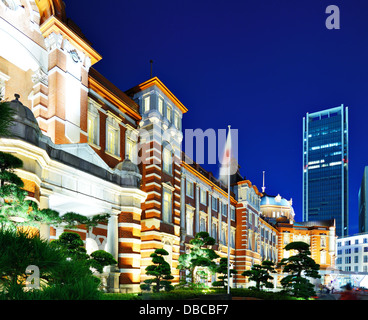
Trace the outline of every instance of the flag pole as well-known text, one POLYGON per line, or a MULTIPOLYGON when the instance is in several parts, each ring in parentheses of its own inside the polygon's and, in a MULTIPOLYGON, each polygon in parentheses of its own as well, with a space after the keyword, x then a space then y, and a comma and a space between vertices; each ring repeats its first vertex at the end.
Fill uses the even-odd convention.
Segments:
MULTIPOLYGON (((230 144, 230 148, 228 166, 228 249, 227 247, 228 253, 227 266, 228 270, 227 275, 227 294, 230 295, 230 235, 231 237, 230 232, 231 231, 230 224, 230 220, 231 222, 230 215, 231 212, 230 207, 230 176, 231 156, 231 143, 230 144)), ((231 138, 230 131, 231 126, 229 125, 228 124, 229 131, 228 135, 229 133, 230 142, 231 142, 231 138)))

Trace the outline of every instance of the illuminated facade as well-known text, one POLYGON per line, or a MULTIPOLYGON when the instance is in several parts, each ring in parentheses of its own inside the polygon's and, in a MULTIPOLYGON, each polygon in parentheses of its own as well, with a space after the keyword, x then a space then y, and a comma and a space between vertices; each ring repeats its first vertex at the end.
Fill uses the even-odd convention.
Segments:
POLYGON ((338 236, 346 236, 348 233, 348 109, 342 105, 341 106, 309 114, 309 112, 303 120, 303 221, 310 221, 332 219, 336 219, 336 232, 338 236))
MULTIPOLYGON (((227 257, 229 249, 231 264, 239 272, 231 284, 239 287, 249 285, 241 272, 266 259, 278 262, 282 256, 284 236, 288 232, 298 238, 304 229, 310 230, 310 226, 301 229, 283 224, 277 219, 285 215, 293 221, 294 214, 290 201, 285 208, 274 206, 264 203, 265 195, 258 191, 257 187, 237 173, 230 196, 230 234, 228 234, 227 191, 214 176, 186 157, 180 149, 183 137, 182 118, 188 110, 160 79, 154 77, 123 92, 92 67, 103 57, 93 49, 78 28, 67 20, 63 2, 56 0, 0 0, 0 41, 8 45, 0 47, 0 98, 10 100, 16 115, 11 137, 0 137, 0 151, 11 153, 23 160, 24 166, 16 172, 23 180, 29 195, 42 208, 51 208, 63 214, 71 211, 88 216, 104 213, 110 213, 110 220, 88 231, 82 226, 74 231, 81 235, 88 253, 101 249, 109 251, 119 263, 116 267, 108 267, 103 274, 110 292, 127 292, 140 291, 139 286, 145 278, 145 269, 151 262, 150 254, 157 248, 164 248, 170 254, 166 258, 172 268, 173 282, 178 283, 181 275, 177 268, 179 255, 188 251, 190 241, 198 231, 206 231, 217 241, 213 247, 220 257, 227 257), (273 211, 281 214, 273 217, 273 211)), ((62 226, 42 225, 39 234, 49 240, 57 239, 64 230, 62 226)), ((322 249, 316 249, 316 260, 322 249)), ((308 238, 311 244, 315 243, 314 238, 308 238)), ((326 233, 326 237, 333 237, 331 233, 326 233)), ((326 247, 328 253, 333 247, 326 247)))

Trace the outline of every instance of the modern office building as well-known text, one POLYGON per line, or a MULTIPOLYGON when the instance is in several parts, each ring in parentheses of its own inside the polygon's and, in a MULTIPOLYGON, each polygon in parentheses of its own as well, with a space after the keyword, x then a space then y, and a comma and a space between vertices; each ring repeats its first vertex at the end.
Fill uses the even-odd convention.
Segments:
POLYGON ((336 219, 336 233, 339 237, 348 235, 348 107, 341 106, 313 113, 308 113, 303 119, 303 221, 310 221, 332 219, 336 219))
POLYGON ((341 238, 337 240, 337 255, 336 266, 339 270, 343 271, 364 272, 368 272, 368 233, 354 234, 356 235, 341 238))
POLYGON ((334 287, 339 287, 349 283, 356 287, 368 287, 368 233, 361 233, 350 236, 341 238, 337 240, 337 252, 336 267, 339 271, 334 276, 335 282, 334 287))
POLYGON ((368 166, 366 166, 364 170, 363 176, 360 189, 359 190, 358 196, 359 206, 359 232, 362 233, 367 231, 368 225, 368 214, 367 209, 368 191, 367 187, 368 173, 368 166))

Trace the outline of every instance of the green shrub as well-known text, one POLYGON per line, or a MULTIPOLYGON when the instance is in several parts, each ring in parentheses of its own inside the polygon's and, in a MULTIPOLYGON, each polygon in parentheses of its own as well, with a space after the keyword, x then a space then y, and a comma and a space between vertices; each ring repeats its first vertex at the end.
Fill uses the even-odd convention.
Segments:
POLYGON ((87 261, 76 259, 69 259, 64 250, 61 250, 35 235, 31 235, 24 232, 17 231, 0 227, 0 282, 1 290, 0 299, 14 300, 43 299, 75 300, 82 299, 99 299, 101 294, 98 289, 99 284, 99 280, 93 276, 87 261), (35 289, 28 291, 25 290, 25 282, 28 276, 25 269, 30 265, 34 265, 38 267, 40 280, 40 289, 35 289))

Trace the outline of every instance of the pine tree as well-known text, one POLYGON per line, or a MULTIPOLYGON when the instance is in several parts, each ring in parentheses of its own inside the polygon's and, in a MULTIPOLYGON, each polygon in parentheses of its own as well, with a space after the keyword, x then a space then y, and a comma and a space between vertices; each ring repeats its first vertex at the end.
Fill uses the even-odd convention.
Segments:
POLYGON ((196 269, 199 267, 204 267, 208 268, 211 272, 215 273, 217 266, 214 260, 219 257, 214 250, 209 247, 215 244, 214 238, 210 237, 207 232, 200 232, 196 234, 194 239, 190 240, 190 243, 192 246, 189 253, 181 255, 179 259, 178 269, 183 270, 188 270, 191 280, 194 285, 196 281, 196 269))
POLYGON ((315 294, 314 285, 306 278, 319 278, 321 277, 318 272, 320 267, 310 256, 311 255, 309 243, 298 242, 292 242, 285 246, 285 250, 296 250, 297 254, 293 255, 288 258, 283 258, 277 267, 283 267, 283 272, 290 273, 281 280, 281 284, 285 290, 297 297, 301 297, 307 299, 315 294))
POLYGON ((169 255, 167 251, 163 249, 156 249, 154 253, 151 254, 153 265, 147 266, 146 270, 146 274, 155 277, 150 279, 146 279, 142 285, 140 286, 142 290, 151 290, 151 285, 154 284, 153 289, 154 292, 159 292, 163 287, 167 292, 172 290, 175 288, 171 285, 171 281, 174 277, 171 274, 171 268, 168 262, 166 262, 163 256, 169 255))
POLYGON ((28 195, 27 191, 24 190, 24 184, 21 178, 16 175, 15 170, 23 166, 22 160, 13 155, 8 153, 0 152, 0 223, 4 223, 11 226, 34 226, 38 227, 41 223, 48 223, 48 224, 60 222, 59 213, 56 211, 49 209, 39 209, 35 201, 25 199, 28 195))
MULTIPOLYGON (((216 281, 212 283, 213 286, 218 287, 222 287, 227 288, 228 282, 228 259, 226 258, 221 258, 219 264, 216 269, 216 273, 218 273, 222 275, 218 276, 219 281, 216 281)), ((230 277, 233 277, 231 276, 235 274, 238 272, 234 269, 231 269, 230 272, 230 277)))
POLYGON ((242 275, 248 277, 249 279, 250 280, 255 282, 256 284, 254 288, 257 290, 262 290, 262 287, 270 288, 274 287, 272 282, 268 281, 273 279, 273 277, 269 274, 275 271, 273 262, 267 260, 263 260, 261 265, 257 264, 254 264, 251 269, 252 270, 247 270, 242 273, 242 275))

